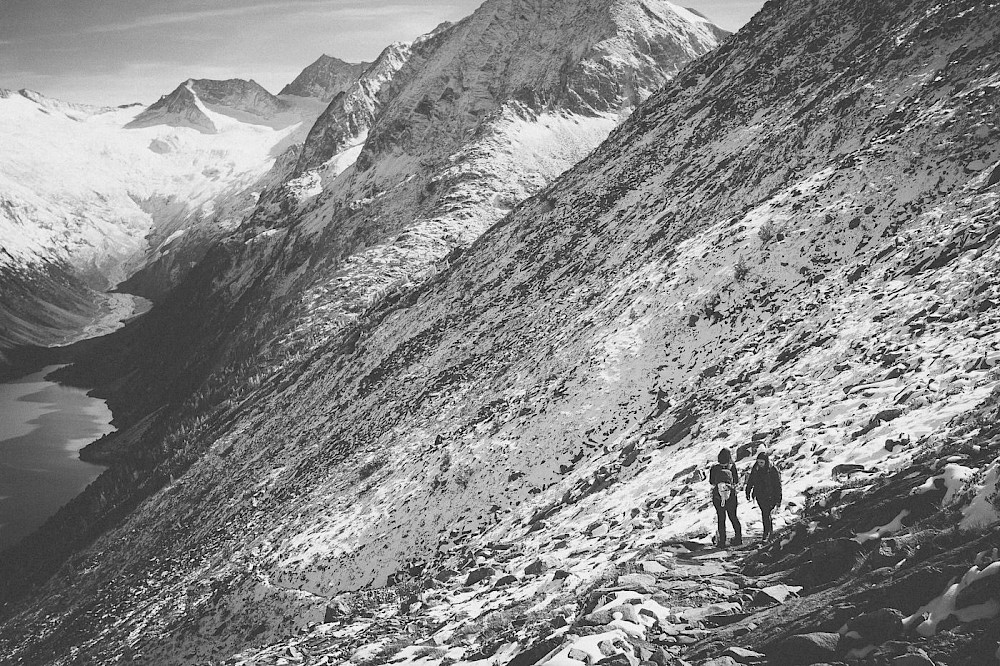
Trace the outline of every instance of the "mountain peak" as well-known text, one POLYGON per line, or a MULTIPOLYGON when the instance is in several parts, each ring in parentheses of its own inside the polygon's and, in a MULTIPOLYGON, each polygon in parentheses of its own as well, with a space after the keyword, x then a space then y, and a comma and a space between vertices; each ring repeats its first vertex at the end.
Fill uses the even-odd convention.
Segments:
POLYGON ((290 83, 281 90, 279 95, 293 95, 301 97, 312 97, 327 101, 331 100, 338 94, 346 90, 358 79, 371 63, 364 62, 356 63, 349 63, 336 57, 323 54, 314 62, 308 66, 290 83))
POLYGON ((236 78, 224 80, 200 79, 189 78, 169 94, 162 97, 125 126, 130 129, 161 125, 167 125, 193 128, 206 133, 218 132, 217 122, 210 117, 212 112, 253 124, 269 124, 280 114, 289 109, 290 105, 271 94, 254 80, 245 80, 236 78))

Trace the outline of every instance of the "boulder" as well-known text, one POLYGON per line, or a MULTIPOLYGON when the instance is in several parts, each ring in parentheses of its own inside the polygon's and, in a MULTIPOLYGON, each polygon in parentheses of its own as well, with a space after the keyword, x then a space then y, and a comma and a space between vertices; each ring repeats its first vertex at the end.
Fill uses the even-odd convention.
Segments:
POLYGON ((766 662, 766 656, 758 652, 737 646, 733 646, 724 651, 721 656, 732 658, 736 663, 748 665, 755 664, 761 664, 766 662))
POLYGON ((957 595, 955 602, 955 609, 959 610, 967 607, 984 603, 990 600, 1000 600, 1000 575, 995 574, 982 577, 960 590, 957 595))
POLYGON ((668 573, 669 569, 658 562, 654 560, 648 560, 639 563, 640 567, 644 573, 655 575, 668 573))
POLYGON ((656 582, 655 576, 648 574, 631 573, 633 574, 624 574, 618 577, 617 584, 622 587, 633 588, 642 588, 654 586, 656 582))
POLYGON ((497 588, 504 587, 515 583, 519 580, 515 576, 511 575, 506 575, 501 577, 494 583, 493 587, 497 588))
POLYGON ((841 637, 839 633, 821 632, 814 632, 806 634, 794 635, 779 643, 769 656, 774 661, 791 666, 808 666, 836 660, 838 654, 837 649, 841 637))
POLYGON ((536 576, 542 574, 546 569, 546 565, 541 559, 537 559, 531 563, 526 567, 524 571, 525 575, 532 576, 536 576))
POLYGON ((484 567, 470 572, 465 582, 466 586, 474 585, 484 580, 491 578, 496 574, 495 570, 489 567, 484 567))
POLYGON ((935 662, 922 652, 918 652, 897 656, 890 662, 891 666, 935 666, 935 662))
POLYGON ((868 645, 878 645, 897 638, 903 633, 903 616, 901 612, 892 608, 881 608, 862 615, 849 621, 846 626, 845 639, 851 637, 851 647, 857 647, 868 645), (861 637, 858 639, 854 634, 861 637))
POLYGON ((700 666, 739 666, 739 662, 735 661, 732 657, 726 656, 715 658, 700 663, 700 666))

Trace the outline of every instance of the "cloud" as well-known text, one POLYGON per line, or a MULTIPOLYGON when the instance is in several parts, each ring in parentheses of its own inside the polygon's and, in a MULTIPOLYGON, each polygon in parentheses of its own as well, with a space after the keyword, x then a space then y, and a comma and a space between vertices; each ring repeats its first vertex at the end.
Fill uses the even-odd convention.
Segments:
POLYGON ((361 4, 349 7, 330 8, 328 0, 295 0, 291 2, 267 2, 234 7, 154 14, 124 21, 88 26, 72 34, 98 34, 117 33, 172 25, 196 23, 215 18, 232 18, 274 12, 280 12, 283 16, 306 13, 312 15, 344 20, 377 18, 410 13, 425 13, 454 8, 451 4, 432 4, 419 7, 400 5, 366 6, 361 4))

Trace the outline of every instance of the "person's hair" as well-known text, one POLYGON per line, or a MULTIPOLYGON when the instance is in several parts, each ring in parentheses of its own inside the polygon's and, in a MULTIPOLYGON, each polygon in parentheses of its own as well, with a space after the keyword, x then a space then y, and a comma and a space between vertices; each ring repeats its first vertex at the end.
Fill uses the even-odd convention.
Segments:
POLYGON ((728 464, 732 462, 732 454, 728 448, 722 448, 718 455, 718 462, 722 464, 728 464))

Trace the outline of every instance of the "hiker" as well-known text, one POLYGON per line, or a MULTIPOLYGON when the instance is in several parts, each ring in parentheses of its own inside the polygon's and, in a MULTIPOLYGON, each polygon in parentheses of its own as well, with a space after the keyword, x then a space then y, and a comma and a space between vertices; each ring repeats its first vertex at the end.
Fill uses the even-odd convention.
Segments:
POLYGON ((733 544, 738 546, 742 544, 741 525, 737 516, 737 500, 738 470, 732 459, 732 454, 728 448, 723 448, 718 455, 718 463, 711 466, 709 473, 709 481, 712 487, 712 499, 717 513, 718 523, 718 537, 717 544, 719 548, 724 548, 726 544, 726 518, 727 514, 733 526, 734 533, 733 544))
POLYGON ((749 475, 746 487, 746 496, 748 500, 753 496, 757 500, 762 516, 764 541, 770 538, 773 532, 772 518, 771 514, 776 506, 781 505, 782 495, 780 475, 776 467, 771 463, 766 449, 762 447, 758 451, 757 459, 749 475))

